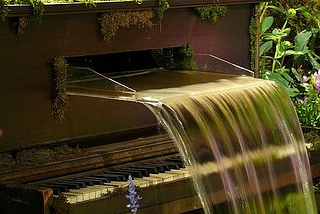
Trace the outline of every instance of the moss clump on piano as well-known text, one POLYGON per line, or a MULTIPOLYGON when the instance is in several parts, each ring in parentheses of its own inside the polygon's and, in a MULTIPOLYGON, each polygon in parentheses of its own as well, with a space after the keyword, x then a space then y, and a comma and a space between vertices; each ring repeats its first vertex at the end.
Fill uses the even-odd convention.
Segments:
POLYGON ((70 157, 70 155, 75 155, 73 156, 79 155, 82 153, 82 149, 78 147, 72 148, 67 145, 62 145, 62 146, 51 148, 45 148, 39 147, 41 148, 36 148, 28 149, 17 152, 16 157, 16 162, 25 164, 26 163, 30 163, 45 162, 46 160, 50 160, 54 159, 57 160, 62 159, 66 159, 70 157))
POLYGON ((52 214, 72 214, 71 206, 70 205, 67 201, 66 197, 62 195, 58 196, 60 197, 56 197, 53 199, 53 203, 51 207, 52 214))
POLYGON ((53 59, 53 69, 54 73, 55 91, 54 99, 52 105, 52 114, 61 122, 64 118, 64 116, 68 106, 67 87, 67 82, 66 84, 67 76, 67 68, 68 66, 66 60, 62 57, 58 56, 53 59))
POLYGON ((84 153, 82 149, 81 148, 77 146, 73 148, 67 145, 63 145, 61 146, 50 148, 45 148, 43 147, 27 149, 16 152, 12 152, 12 154, 8 153, 0 153, 0 166, 10 166, 18 164, 33 164, 42 163, 51 160, 62 160, 70 158, 70 156, 79 156, 84 153))
POLYGON ((12 155, 7 153, 2 153, 4 154, 0 154, 0 166, 9 166, 13 161, 12 155))

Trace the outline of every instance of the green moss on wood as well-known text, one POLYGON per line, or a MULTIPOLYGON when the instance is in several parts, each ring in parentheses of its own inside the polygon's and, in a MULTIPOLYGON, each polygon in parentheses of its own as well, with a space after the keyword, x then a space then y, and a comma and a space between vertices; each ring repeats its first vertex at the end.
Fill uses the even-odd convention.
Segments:
POLYGON ((252 17, 250 21, 249 29, 250 41, 250 66, 251 70, 255 70, 256 50, 256 46, 255 41, 256 43, 257 33, 258 25, 254 17, 252 17))
POLYGON ((71 206, 67 201, 66 197, 62 195, 58 196, 60 197, 55 197, 53 200, 53 205, 52 203, 51 209, 53 214, 72 214, 71 206))
POLYGON ((208 20, 212 23, 218 22, 219 18, 224 17, 227 13, 227 7, 225 6, 207 6, 205 7, 199 7, 195 8, 196 13, 204 20, 208 20))
POLYGON ((64 120, 64 116, 68 106, 67 87, 66 78, 67 80, 67 65, 68 67, 66 60, 62 57, 55 57, 53 61, 53 65, 55 88, 55 94, 54 99, 52 105, 52 114, 60 121, 64 120))
POLYGON ((100 29, 101 34, 104 40, 108 42, 109 41, 116 35, 117 31, 121 28, 127 28, 131 26, 133 26, 146 30, 152 27, 155 24, 151 21, 154 15, 152 11, 151 10, 147 10, 145 11, 139 11, 117 12, 113 12, 105 13, 101 14, 101 15, 98 20, 101 28, 100 29))

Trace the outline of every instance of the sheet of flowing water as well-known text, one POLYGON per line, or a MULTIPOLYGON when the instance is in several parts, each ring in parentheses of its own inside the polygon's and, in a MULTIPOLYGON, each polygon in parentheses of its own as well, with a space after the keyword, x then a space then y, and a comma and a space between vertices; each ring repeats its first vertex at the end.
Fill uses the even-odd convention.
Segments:
POLYGON ((190 164, 194 170, 194 182, 204 208, 205 213, 229 213, 236 214, 240 213, 265 214, 301 213, 312 214, 317 213, 311 182, 310 168, 302 134, 295 111, 290 99, 283 90, 272 82, 244 77, 237 77, 227 80, 219 80, 214 82, 191 85, 177 88, 171 88, 141 91, 137 94, 140 101, 146 105, 156 116, 160 124, 164 126, 169 134, 176 142, 181 154, 186 162, 190 164))

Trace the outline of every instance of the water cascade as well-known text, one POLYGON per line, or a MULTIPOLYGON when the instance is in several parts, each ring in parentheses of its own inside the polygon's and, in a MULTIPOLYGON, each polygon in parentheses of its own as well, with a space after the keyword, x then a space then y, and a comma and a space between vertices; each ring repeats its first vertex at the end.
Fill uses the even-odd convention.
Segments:
POLYGON ((282 89, 272 82, 243 77, 239 77, 215 82, 174 88, 141 91, 138 95, 143 103, 155 114, 160 124, 165 127, 167 131, 176 142, 180 152, 186 162, 194 168, 194 181, 203 205, 205 213, 242 213, 263 214, 304 213, 313 214, 317 213, 310 178, 308 159, 304 144, 303 136, 291 100, 282 89))
MULTIPOLYGON (((313 214, 317 213, 312 185, 308 158, 301 129, 293 106, 290 99, 282 89, 273 82, 244 76, 215 74, 206 72, 182 71, 147 70, 116 75, 110 78, 86 68, 73 68, 68 70, 68 95, 85 96, 107 99, 117 99, 143 103, 154 113, 160 125, 164 127, 175 142, 182 156, 187 164, 191 165, 194 170, 194 183, 206 214, 243 214, 313 214)), ((227 66, 214 63, 219 66, 218 70, 228 70, 227 66)), ((229 69, 235 70, 240 68, 233 66, 229 69)))

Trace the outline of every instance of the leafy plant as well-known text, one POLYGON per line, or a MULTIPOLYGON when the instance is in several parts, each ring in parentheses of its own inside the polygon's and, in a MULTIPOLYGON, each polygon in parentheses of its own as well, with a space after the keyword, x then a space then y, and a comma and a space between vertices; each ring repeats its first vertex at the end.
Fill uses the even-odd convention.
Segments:
POLYGON ((259 53, 260 59, 260 74, 262 78, 273 80, 279 83, 293 99, 301 124, 306 125, 319 126, 320 116, 319 98, 320 88, 320 79, 318 79, 320 68, 320 58, 316 53, 316 44, 319 37, 320 25, 320 13, 313 15, 306 7, 302 6, 295 9, 291 8, 287 10, 273 5, 269 2, 264 2, 260 4, 261 13, 260 28, 260 35, 261 43, 259 53), (316 27, 312 27, 304 29, 299 32, 292 32, 291 26, 294 21, 301 16, 313 22, 316 27), (268 15, 276 13, 282 14, 283 23, 280 26, 273 16, 268 15))

